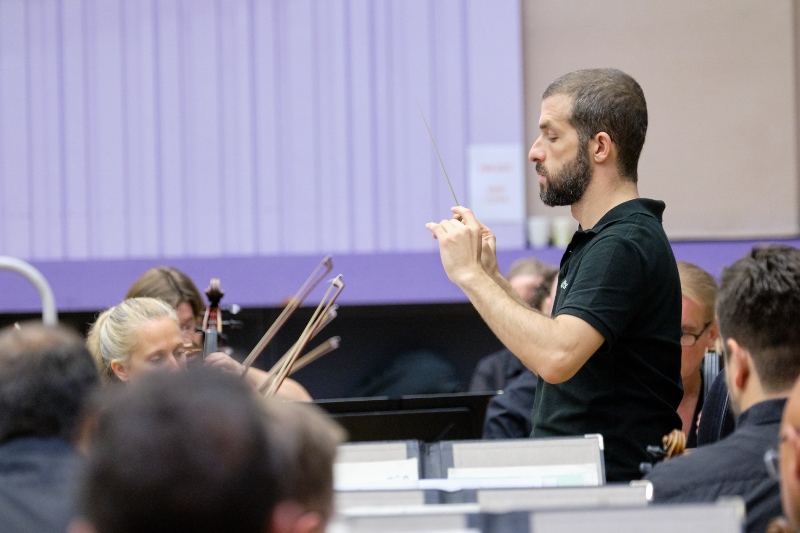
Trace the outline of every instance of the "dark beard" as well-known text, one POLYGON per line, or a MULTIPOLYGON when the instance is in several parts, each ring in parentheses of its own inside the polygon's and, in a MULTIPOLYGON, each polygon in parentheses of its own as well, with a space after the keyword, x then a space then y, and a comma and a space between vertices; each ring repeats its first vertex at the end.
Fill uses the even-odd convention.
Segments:
POLYGON ((562 206, 575 204, 582 198, 590 182, 591 172, 586 144, 582 144, 575 159, 565 164, 560 171, 551 175, 540 161, 536 166, 536 172, 545 177, 546 183, 540 185, 540 198, 546 206, 562 206))

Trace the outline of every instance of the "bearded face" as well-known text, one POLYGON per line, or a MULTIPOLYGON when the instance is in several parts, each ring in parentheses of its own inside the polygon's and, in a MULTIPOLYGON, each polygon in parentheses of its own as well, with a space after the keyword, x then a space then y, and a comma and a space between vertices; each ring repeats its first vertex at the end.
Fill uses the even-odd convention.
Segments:
POLYGON ((588 153, 587 142, 579 143, 578 152, 573 160, 567 162, 559 169, 549 170, 543 162, 539 161, 536 165, 536 172, 545 178, 545 183, 540 185, 540 197, 544 204, 550 206, 560 206, 576 204, 582 198, 591 180, 591 170, 588 153))

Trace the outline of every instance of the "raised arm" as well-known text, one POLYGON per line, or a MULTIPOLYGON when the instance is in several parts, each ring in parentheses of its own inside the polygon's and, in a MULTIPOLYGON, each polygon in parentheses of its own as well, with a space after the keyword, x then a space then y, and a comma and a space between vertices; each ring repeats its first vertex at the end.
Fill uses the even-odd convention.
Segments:
POLYGON ((560 383, 572 377, 604 342, 603 336, 594 328, 582 319, 569 315, 561 315, 553 319, 545 316, 517 301, 498 281, 495 277, 486 271, 482 256, 485 246, 494 256, 493 235, 490 244, 485 237, 491 233, 468 208, 457 207, 452 210, 462 217, 462 222, 455 219, 425 225, 438 240, 443 266, 450 280, 460 287, 492 330, 506 347, 519 357, 525 365, 549 383, 560 383))
MULTIPOLYGON (((481 237, 481 263, 484 270, 490 277, 496 283, 514 300, 521 305, 525 307, 529 307, 512 287, 508 281, 501 273, 497 262, 496 253, 496 238, 492 231, 486 226, 476 219, 477 223, 480 225, 481 237)), ((455 214, 454 219, 460 221, 460 214, 455 214)), ((456 209, 464 209, 462 208, 453 208, 454 213, 456 209)))

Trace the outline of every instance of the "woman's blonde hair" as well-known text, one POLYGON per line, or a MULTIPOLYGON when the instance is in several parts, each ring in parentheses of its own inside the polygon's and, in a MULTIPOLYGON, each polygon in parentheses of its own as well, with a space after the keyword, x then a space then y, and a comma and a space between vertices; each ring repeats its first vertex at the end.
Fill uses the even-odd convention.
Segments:
POLYGON ((696 265, 686 262, 680 261, 677 263, 680 279, 682 295, 687 298, 699 304, 703 307, 703 321, 708 322, 714 319, 717 294, 718 289, 717 284, 713 277, 707 272, 696 265))
POLYGON ((111 366, 112 362, 118 361, 124 365, 128 364, 131 352, 138 342, 137 333, 142 326, 150 322, 164 318, 170 318, 178 325, 178 320, 174 309, 160 299, 145 297, 127 299, 100 314, 88 332, 87 345, 94 359, 104 383, 111 383, 119 381, 111 366))

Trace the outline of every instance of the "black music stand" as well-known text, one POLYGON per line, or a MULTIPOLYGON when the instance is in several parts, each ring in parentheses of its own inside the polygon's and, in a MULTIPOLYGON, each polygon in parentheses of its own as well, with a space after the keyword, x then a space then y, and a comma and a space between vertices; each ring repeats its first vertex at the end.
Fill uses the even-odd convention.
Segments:
POLYGON ((488 402, 497 393, 493 392, 461 393, 401 396, 397 398, 381 397, 320 400, 313 402, 326 411, 347 430, 350 442, 401 440, 417 440, 430 443, 445 440, 455 440, 478 439, 482 437, 484 420, 488 402))

